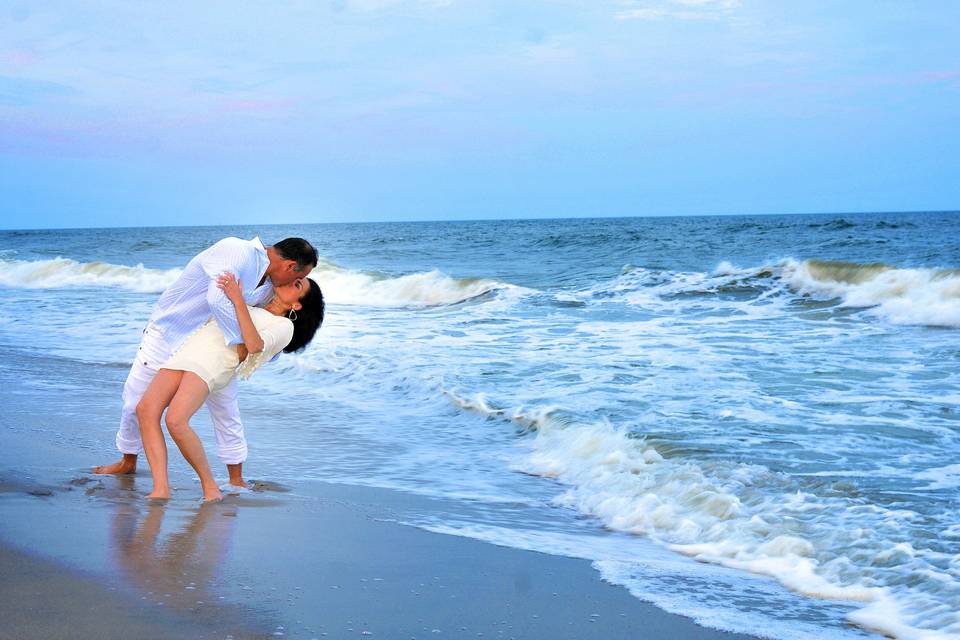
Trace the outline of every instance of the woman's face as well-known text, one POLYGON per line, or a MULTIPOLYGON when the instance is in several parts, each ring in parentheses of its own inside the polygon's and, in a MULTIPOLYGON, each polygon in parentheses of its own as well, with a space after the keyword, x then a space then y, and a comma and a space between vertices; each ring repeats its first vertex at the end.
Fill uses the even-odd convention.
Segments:
POLYGON ((302 297, 306 295, 312 285, 310 280, 305 277, 301 277, 288 284, 273 287, 275 294, 285 306, 289 306, 295 310, 299 310, 302 306, 299 301, 302 297))

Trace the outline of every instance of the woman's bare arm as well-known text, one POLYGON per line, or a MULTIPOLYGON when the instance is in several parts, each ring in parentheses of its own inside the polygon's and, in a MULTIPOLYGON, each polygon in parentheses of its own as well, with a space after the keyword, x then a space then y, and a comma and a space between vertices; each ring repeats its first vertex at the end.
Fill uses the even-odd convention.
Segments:
POLYGON ((241 284, 233 274, 225 273, 218 278, 217 284, 234 305, 242 337, 247 350, 251 353, 257 353, 263 350, 264 343, 252 320, 246 303, 243 298, 241 284))

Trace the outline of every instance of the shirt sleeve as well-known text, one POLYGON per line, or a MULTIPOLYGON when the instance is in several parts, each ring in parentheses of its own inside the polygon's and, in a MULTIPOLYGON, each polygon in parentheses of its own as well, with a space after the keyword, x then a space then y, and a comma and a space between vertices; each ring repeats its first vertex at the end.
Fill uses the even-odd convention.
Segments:
POLYGON ((246 379, 261 365, 269 361, 291 342, 294 331, 293 322, 286 318, 279 318, 263 328, 257 327, 264 344, 262 351, 249 355, 245 361, 238 366, 237 373, 241 378, 246 379))
MULTIPOLYGON (((241 240, 234 238, 227 238, 215 244, 203 253, 200 263, 209 280, 207 288, 206 300, 212 315, 222 330, 228 346, 244 343, 233 303, 228 299, 222 290, 217 287, 216 279, 223 273, 229 272, 241 279, 247 262, 252 258, 249 247, 241 240)), ((241 281, 241 285, 245 288, 258 284, 241 281)))
POLYGON ((240 344, 243 340, 236 314, 236 310, 232 302, 228 299, 217 285, 216 280, 212 278, 207 288, 207 302, 212 315, 221 329, 228 346, 240 344))

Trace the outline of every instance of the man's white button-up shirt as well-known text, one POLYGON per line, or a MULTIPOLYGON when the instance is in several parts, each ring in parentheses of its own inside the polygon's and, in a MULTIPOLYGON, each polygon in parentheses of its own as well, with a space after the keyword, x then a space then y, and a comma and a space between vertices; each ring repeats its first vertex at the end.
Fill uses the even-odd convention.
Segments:
POLYGON ((259 239, 247 240, 232 237, 223 239, 197 255, 188 263, 179 277, 162 295, 153 310, 150 323, 162 333, 165 341, 171 350, 176 350, 190 334, 201 326, 212 316, 222 329, 228 346, 243 343, 234 306, 217 285, 217 277, 226 272, 233 273, 241 283, 245 299, 249 305, 258 306, 270 301, 274 292, 268 278, 262 286, 257 286, 264 277, 269 261, 265 248, 259 239))

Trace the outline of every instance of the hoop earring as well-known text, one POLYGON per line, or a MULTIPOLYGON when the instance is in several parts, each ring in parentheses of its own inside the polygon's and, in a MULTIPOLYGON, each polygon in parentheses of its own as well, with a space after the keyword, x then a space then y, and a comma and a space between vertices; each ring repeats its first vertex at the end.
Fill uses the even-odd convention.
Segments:
POLYGON ((295 310, 291 309, 288 313, 288 318, 292 321, 296 321, 298 317, 298 316, 295 310))

